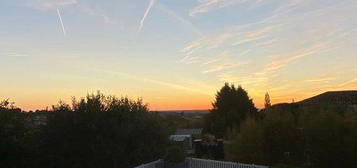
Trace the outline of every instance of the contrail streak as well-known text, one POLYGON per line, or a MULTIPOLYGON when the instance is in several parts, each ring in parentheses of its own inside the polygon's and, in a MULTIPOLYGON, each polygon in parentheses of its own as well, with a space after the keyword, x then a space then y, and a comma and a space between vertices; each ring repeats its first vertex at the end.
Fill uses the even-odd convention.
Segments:
POLYGON ((140 22, 140 24, 138 32, 140 32, 144 24, 145 20, 149 13, 151 9, 154 5, 157 0, 150 0, 149 6, 148 7, 145 12, 143 17, 142 18, 140 22))
POLYGON ((158 3, 157 4, 158 9, 164 12, 169 16, 174 19, 180 22, 187 27, 194 33, 198 36, 201 37, 203 36, 202 32, 195 27, 197 26, 195 26, 189 21, 178 15, 173 11, 168 8, 165 5, 158 3))
POLYGON ((64 24, 59 10, 57 7, 57 12, 59 19, 59 20, 61 24, 62 29, 64 36, 66 36, 66 32, 64 24))

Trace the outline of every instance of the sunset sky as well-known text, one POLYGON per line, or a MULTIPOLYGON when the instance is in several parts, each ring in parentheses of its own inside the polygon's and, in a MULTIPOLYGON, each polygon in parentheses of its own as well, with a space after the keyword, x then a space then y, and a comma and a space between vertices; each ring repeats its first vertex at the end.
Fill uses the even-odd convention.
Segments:
POLYGON ((357 0, 0 0, 0 100, 8 98, 17 106, 27 110, 42 109, 57 103, 60 99, 69 102, 72 96, 81 97, 99 90, 105 94, 135 98, 141 97, 149 105, 151 110, 188 109, 210 109, 216 92, 226 81, 241 86, 246 89, 256 105, 262 107, 265 93, 269 92, 272 103, 297 101, 330 90, 357 90, 357 0))

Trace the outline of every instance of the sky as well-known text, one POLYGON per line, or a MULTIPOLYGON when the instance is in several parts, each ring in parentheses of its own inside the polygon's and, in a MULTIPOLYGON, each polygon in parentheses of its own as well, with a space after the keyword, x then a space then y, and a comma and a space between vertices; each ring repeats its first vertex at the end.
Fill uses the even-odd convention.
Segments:
POLYGON ((337 90, 357 90, 357 0, 107 0, 103 1, 93 0, 0 0, 0 99, 10 99, 17 106, 26 110, 45 109, 61 100, 70 102, 72 96, 81 97, 99 90, 106 95, 126 96, 134 99, 141 98, 154 110, 209 109, 217 91, 227 82, 241 86, 246 89, 257 107, 263 107, 265 93, 269 92, 272 104, 284 102, 298 101, 326 91, 337 90))

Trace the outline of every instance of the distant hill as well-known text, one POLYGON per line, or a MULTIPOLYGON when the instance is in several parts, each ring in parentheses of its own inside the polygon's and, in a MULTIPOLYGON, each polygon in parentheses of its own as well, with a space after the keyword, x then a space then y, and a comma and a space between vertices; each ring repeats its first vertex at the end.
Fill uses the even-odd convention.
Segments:
POLYGON ((292 111, 305 107, 312 107, 316 108, 316 106, 325 105, 347 105, 347 106, 355 108, 357 111, 357 90, 353 90, 349 91, 330 91, 311 97, 298 102, 292 103, 281 103, 275 104, 270 107, 267 109, 262 109, 262 111, 271 110, 287 110, 292 111))
POLYGON ((209 110, 163 110, 161 111, 156 111, 159 113, 164 113, 179 114, 183 114, 181 113, 186 114, 204 114, 209 113, 209 110))
POLYGON ((154 112, 159 114, 159 115, 168 117, 170 117, 165 119, 174 120, 191 120, 202 119, 205 115, 209 113, 209 110, 168 110, 166 111, 152 111, 154 112))
POLYGON ((198 113, 207 113, 210 111, 208 110, 160 110, 155 112, 164 113, 174 113, 179 114, 183 113, 187 114, 198 113))
POLYGON ((352 90, 350 91, 329 91, 310 98, 308 98, 299 102, 296 103, 298 104, 327 104, 346 105, 357 105, 357 90, 352 90))

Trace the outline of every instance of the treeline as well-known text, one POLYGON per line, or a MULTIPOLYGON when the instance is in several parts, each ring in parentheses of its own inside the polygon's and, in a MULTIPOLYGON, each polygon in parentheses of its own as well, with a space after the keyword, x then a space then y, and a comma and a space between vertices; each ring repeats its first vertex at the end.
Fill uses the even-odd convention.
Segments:
POLYGON ((246 91, 240 87, 236 88, 235 86, 226 84, 217 94, 210 114, 206 119, 206 131, 213 134, 217 137, 224 137, 226 140, 225 147, 226 159, 232 161, 281 167, 309 167, 314 168, 353 167, 357 167, 357 112, 354 106, 346 105, 338 105, 321 103, 312 105, 296 104, 284 104, 268 107, 258 112, 254 106, 246 91))
POLYGON ((357 112, 350 108, 332 105, 315 105, 306 107, 295 105, 291 107, 268 109, 254 118, 250 116, 241 126, 240 131, 234 137, 227 151, 232 160, 258 164, 273 165, 277 164, 290 165, 298 167, 353 167, 357 166, 357 112))
POLYGON ((204 124, 204 132, 225 139, 225 160, 281 167, 304 167, 308 168, 357 167, 357 113, 356 108, 348 105, 321 104, 308 105, 292 103, 270 106, 270 97, 266 96, 266 108, 258 111, 246 90, 239 86, 225 84, 217 93, 213 106, 209 114, 205 116, 204 121, 187 121, 181 116, 160 115, 149 111, 148 107, 140 100, 131 100, 127 98, 118 98, 111 96, 105 96, 99 93, 89 95, 78 100, 73 99, 71 106, 61 101, 50 110, 31 112, 25 112, 6 101, 0 102, 0 167, 13 168, 61 168, 65 167, 82 168, 129 168, 161 158, 179 158, 183 159, 182 151, 179 157, 172 157, 172 152, 165 151, 181 151, 176 147, 171 147, 168 138, 169 134, 174 132, 176 128, 193 127, 200 127, 204 124))
POLYGON ((168 132, 164 125, 160 124, 159 116, 153 113, 150 113, 146 105, 140 100, 135 101, 124 98, 118 98, 110 96, 105 96, 99 93, 89 95, 85 98, 78 100, 73 99, 72 105, 61 102, 48 111, 24 112, 19 109, 15 108, 5 101, 0 104, 0 167, 15 168, 25 167, 30 168, 61 168, 65 167, 82 168, 119 168, 129 168, 134 166, 161 158, 165 155, 165 151, 168 145, 168 132))
POLYGON ((170 134, 174 134, 175 133, 177 129, 194 128, 202 128, 204 125, 204 120, 200 118, 199 119, 187 118, 182 114, 173 114, 167 113, 169 114, 157 114, 161 117, 157 118, 160 120, 160 124, 164 125, 167 130, 168 130, 170 134))

